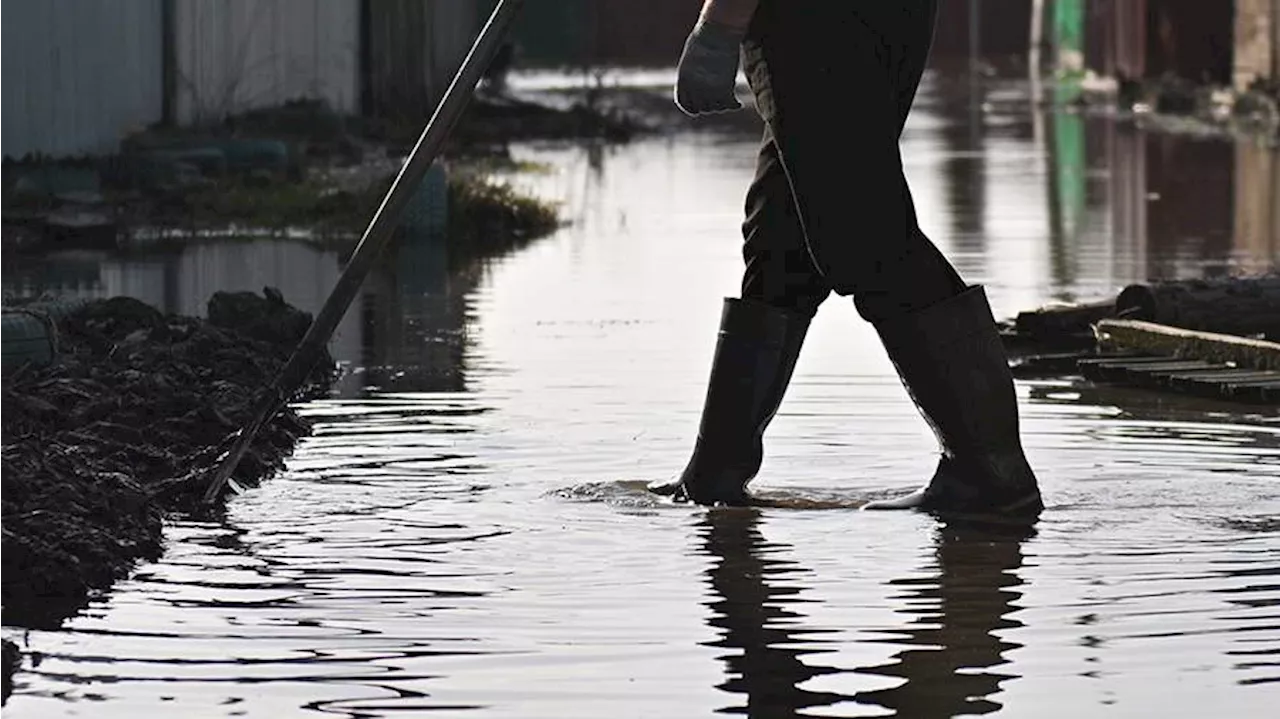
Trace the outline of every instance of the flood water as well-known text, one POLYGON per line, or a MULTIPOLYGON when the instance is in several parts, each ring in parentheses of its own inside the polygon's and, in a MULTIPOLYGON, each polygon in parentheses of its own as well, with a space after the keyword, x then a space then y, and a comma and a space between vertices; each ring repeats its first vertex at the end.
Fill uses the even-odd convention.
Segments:
MULTIPOLYGON (((25 646, 39 661, 20 675, 6 717, 399 716, 432 710, 454 717, 694 717, 712 714, 935 717, 1003 711, 1009 716, 1266 716, 1280 697, 1280 420, 1274 410, 1099 388, 1066 379, 1018 382, 1027 454, 1039 473, 1048 507, 1034 537, 953 532, 916 513, 858 513, 859 503, 918 485, 932 469, 936 449, 870 329, 848 301, 833 297, 817 316, 788 396, 770 430, 758 490, 797 507, 715 511, 654 500, 641 483, 678 472, 692 447, 722 297, 737 294, 741 200, 751 176, 756 135, 746 129, 702 128, 616 147, 520 145, 514 154, 552 168, 514 181, 564 204, 573 225, 514 254, 450 275, 432 248, 412 246, 372 280, 335 340, 334 355, 356 367, 333 397, 301 408, 318 423, 279 477, 231 502, 226 523, 172 522, 167 552, 59 632, 30 632, 25 646)), ((986 284, 998 317, 1056 300, 1103 298, 1133 280, 1265 269, 1280 256, 1280 162, 1274 153, 1232 142, 1143 135, 1103 122, 1034 114, 1019 85, 991 85, 981 105, 930 80, 903 137, 905 160, 925 228, 969 280, 986 284)), ((75 261, 82 295, 133 293, 171 310, 197 313, 212 290, 281 286, 287 299, 315 310, 337 277, 336 258, 300 245, 267 242, 204 244, 175 258, 75 261)), ((49 264, 6 270, 6 289, 33 291, 72 271, 49 264)))

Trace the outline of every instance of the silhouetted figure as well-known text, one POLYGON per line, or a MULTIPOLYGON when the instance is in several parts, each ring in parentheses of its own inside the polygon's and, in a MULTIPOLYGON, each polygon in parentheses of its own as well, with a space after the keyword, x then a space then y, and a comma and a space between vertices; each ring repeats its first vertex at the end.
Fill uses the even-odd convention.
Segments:
POLYGON ((761 467, 764 432, 782 402, 813 315, 832 293, 851 298, 862 317, 874 325, 902 381, 938 439, 943 457, 923 488, 893 501, 868 503, 868 509, 918 508, 951 518, 988 514, 1033 523, 1043 509, 1037 482, 1022 450, 1016 397, 1004 350, 983 287, 968 285, 921 229, 897 145, 928 59, 938 0, 797 3, 784 0, 708 0, 689 36, 677 69, 676 103, 691 116, 739 108, 734 92, 740 53, 765 127, 754 180, 746 197, 741 298, 726 298, 698 435, 691 458, 678 478, 651 484, 651 490, 704 504, 750 504, 746 487, 761 467))

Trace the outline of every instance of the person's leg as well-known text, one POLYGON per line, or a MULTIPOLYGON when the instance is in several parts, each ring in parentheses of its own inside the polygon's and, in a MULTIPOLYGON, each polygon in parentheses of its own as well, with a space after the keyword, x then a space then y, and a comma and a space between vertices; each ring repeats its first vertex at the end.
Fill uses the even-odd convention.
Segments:
POLYGON ((747 194, 745 220, 742 227, 745 266, 741 299, 726 299, 696 443, 690 460, 678 478, 652 483, 649 490, 705 504, 748 504, 747 485, 759 470, 763 457, 763 434, 784 397, 811 318, 831 290, 811 262, 772 132, 766 129, 758 158, 756 176, 747 194))
POLYGON ((757 97, 757 106, 773 133, 807 252, 817 273, 835 293, 853 296, 862 315, 873 322, 928 306, 959 293, 965 287, 956 272, 920 230, 898 150, 898 139, 927 55, 932 2, 923 3, 914 13, 893 3, 799 3, 766 0, 761 3, 744 47, 747 74, 757 97))
POLYGON ((936 5, 933 0, 895 3, 809 4, 764 0, 743 49, 759 110, 772 130, 807 249, 816 271, 837 294, 853 296, 860 314, 875 325, 905 385, 939 439, 944 455, 930 483, 917 493, 879 507, 917 507, 943 514, 993 514, 1035 518, 1042 508, 1036 480, 1022 452, 1013 384, 983 289, 967 287, 950 264, 920 230, 897 144, 927 57, 936 5))
MULTIPOLYGON (((744 488, 757 472, 763 457, 763 434, 784 396, 811 318, 833 289, 830 278, 820 269, 801 214, 806 205, 786 169, 771 107, 774 77, 766 70, 749 75, 766 123, 754 179, 748 191, 742 228, 744 268, 741 300, 726 300, 698 435, 692 457, 679 477, 651 484, 650 490, 704 503, 740 504, 750 500, 744 488)), ((870 288, 865 295, 873 308, 901 303, 903 295, 913 297, 906 303, 924 305, 960 288, 959 279, 921 233, 900 244, 895 276, 909 270, 918 253, 946 282, 944 291, 913 292, 911 283, 887 282, 897 295, 870 288)), ((906 114, 897 97, 885 105, 880 119, 894 146, 906 114)), ((769 34, 773 20, 767 17, 753 28, 753 35, 769 34)), ((894 201, 910 200, 900 171, 903 195, 894 201)), ((914 208, 907 209, 914 225, 914 208)), ((781 40, 795 42, 790 34, 781 40)))
POLYGON ((742 283, 742 298, 760 301, 779 308, 812 317, 831 291, 831 287, 817 270, 810 255, 777 144, 770 128, 766 125, 757 161, 756 175, 748 191, 742 232, 744 241, 742 251, 745 267, 742 283))

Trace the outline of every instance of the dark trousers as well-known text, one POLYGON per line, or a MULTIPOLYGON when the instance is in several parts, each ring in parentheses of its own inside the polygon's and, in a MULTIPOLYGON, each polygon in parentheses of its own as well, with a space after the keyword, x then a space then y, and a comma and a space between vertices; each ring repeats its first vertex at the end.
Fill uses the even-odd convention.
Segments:
POLYGON ((964 289, 964 282, 919 227, 897 144, 927 60, 936 13, 936 0, 761 0, 743 48, 746 72, 766 126, 755 178, 747 195, 743 253, 746 265, 741 296, 811 316, 831 292, 853 297, 861 316, 875 323, 945 300, 964 289))

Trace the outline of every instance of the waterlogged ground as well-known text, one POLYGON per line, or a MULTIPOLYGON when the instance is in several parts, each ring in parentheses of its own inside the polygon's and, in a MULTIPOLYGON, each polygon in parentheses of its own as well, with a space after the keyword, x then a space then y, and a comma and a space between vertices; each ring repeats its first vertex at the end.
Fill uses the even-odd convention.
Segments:
MULTIPOLYGON (((335 343, 335 354, 369 370, 351 375, 337 397, 304 408, 319 423, 282 476, 232 502, 226 524, 174 523, 168 552, 60 632, 29 634, 31 661, 6 709, 7 717, 399 716, 434 710, 457 717, 699 717, 719 711, 761 716, 945 716, 1003 711, 1009 716, 1267 716, 1280 698, 1280 425, 1275 411, 1090 387, 1066 380, 1019 382, 1027 454, 1040 474, 1048 508, 1034 537, 948 532, 923 515, 857 512, 865 499, 916 486, 932 468, 934 446, 875 339, 847 301, 833 298, 817 317, 787 399, 771 430, 758 490, 792 508, 711 511, 652 500, 640 483, 679 471, 692 443, 722 297, 736 292, 741 197, 752 172, 753 134, 706 128, 617 148, 518 147, 518 156, 553 168, 518 181, 566 204, 572 227, 484 268, 442 276, 429 249, 407 250, 372 282, 335 343)), ((1065 118, 1034 118, 1016 90, 992 89, 983 109, 930 84, 903 138, 907 165, 926 227, 970 281, 986 283, 998 316, 1059 299, 1103 297, 1132 280, 1268 267, 1277 257, 1276 234, 1256 231, 1249 166, 1275 159, 1226 144, 1149 138, 1065 118), (1148 163, 1190 156, 1175 176, 1148 163)), ((99 284, 168 272, 177 288, 298 286, 285 296, 318 305, 334 278, 333 259, 298 246, 218 245, 168 271, 120 262, 99 284)))

